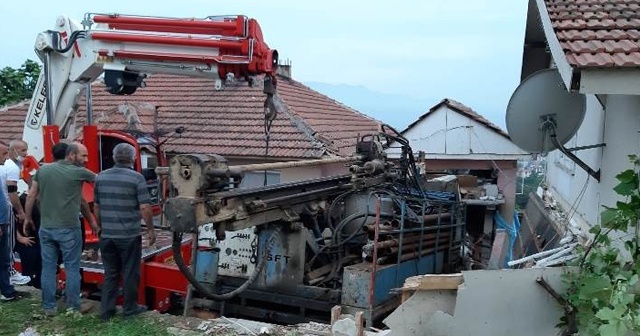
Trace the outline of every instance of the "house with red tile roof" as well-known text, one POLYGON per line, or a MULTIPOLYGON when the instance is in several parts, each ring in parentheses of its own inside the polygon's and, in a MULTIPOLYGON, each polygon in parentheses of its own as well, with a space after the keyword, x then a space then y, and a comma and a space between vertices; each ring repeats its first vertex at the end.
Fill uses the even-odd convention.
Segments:
MULTIPOLYGON (((269 147, 266 151, 264 112, 263 103, 266 96, 262 93, 261 80, 255 86, 249 87, 246 82, 227 82, 222 90, 216 91, 213 81, 207 79, 165 75, 153 75, 146 79, 146 86, 130 96, 110 95, 105 89, 103 84, 97 81, 92 86, 91 108, 94 122, 102 129, 126 130, 152 134, 165 134, 159 138, 165 140, 164 149, 169 156, 181 153, 193 153, 216 154, 226 157, 231 164, 241 164, 310 159, 338 156, 349 156, 354 152, 357 136, 378 131, 379 122, 326 96, 319 93, 285 75, 279 75, 277 100, 280 110, 270 129, 269 147), (172 131, 180 127, 185 129, 179 136, 172 131)), ((20 138, 28 105, 27 101, 0 109, 0 140, 5 142, 11 139, 20 138)), ((276 181, 286 181, 324 176, 341 171, 347 171, 344 165, 334 164, 314 167, 306 167, 274 172, 276 181)), ((86 119, 85 94, 80 94, 76 120, 78 135, 86 119)))
POLYGON ((620 197, 612 190, 617 183, 615 176, 622 171, 631 167, 627 155, 640 153, 640 23, 640 5, 639 1, 615 0, 529 0, 521 76, 523 80, 538 70, 555 68, 560 73, 565 90, 586 95, 586 112, 582 123, 576 134, 564 147, 571 148, 590 146, 589 148, 573 152, 594 171, 600 170, 601 176, 599 181, 589 175, 574 162, 557 150, 548 153, 546 178, 550 193, 567 212, 575 212, 568 220, 572 227, 587 230, 589 226, 598 223, 603 206, 613 206, 620 197))
MULTIPOLYGON (((512 218, 515 205, 518 164, 518 160, 527 157, 527 153, 516 146, 505 131, 485 118, 469 107, 453 99, 446 98, 436 104, 400 133, 408 140, 415 155, 419 156, 424 169, 431 172, 448 171, 471 171, 480 176, 491 177, 504 197, 504 203, 499 208, 507 218, 512 218)), ((388 152, 390 158, 399 157, 399 149, 392 144, 388 152)))

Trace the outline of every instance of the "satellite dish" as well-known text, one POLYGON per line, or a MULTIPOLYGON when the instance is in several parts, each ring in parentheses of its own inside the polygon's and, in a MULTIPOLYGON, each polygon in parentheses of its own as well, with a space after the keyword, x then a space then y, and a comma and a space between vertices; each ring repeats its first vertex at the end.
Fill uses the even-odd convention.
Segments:
MULTIPOLYGON (((508 132, 513 142, 522 149, 531 153, 546 153, 553 150, 558 149, 598 181, 600 181, 600 170, 595 171, 564 146, 576 133, 583 121, 586 111, 586 98, 584 94, 568 92, 557 69, 546 69, 534 73, 528 77, 516 88, 509 101, 506 114, 506 124, 508 132)), ((600 145, 584 147, 594 148, 600 145)))
POLYGON ((513 142, 522 149, 531 153, 545 153, 556 149, 551 137, 553 131, 559 144, 564 145, 574 136, 584 119, 586 107, 586 97, 582 94, 568 92, 557 69, 546 69, 534 73, 528 77, 516 88, 509 101, 506 114, 506 124, 508 132, 513 142))

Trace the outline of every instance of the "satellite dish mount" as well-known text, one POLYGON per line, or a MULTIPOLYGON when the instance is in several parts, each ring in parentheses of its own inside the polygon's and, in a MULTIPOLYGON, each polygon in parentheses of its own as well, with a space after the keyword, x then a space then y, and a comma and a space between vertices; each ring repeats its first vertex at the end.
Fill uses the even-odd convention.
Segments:
POLYGON ((604 144, 567 149, 563 146, 576 134, 583 121, 586 111, 586 97, 582 94, 568 91, 557 69, 551 68, 536 72, 525 79, 517 88, 512 95, 507 108, 506 121, 508 132, 513 142, 522 149, 530 153, 545 153, 555 149, 559 150, 599 182, 600 178, 600 170, 596 171, 575 155, 571 151, 600 147, 604 146, 604 144))
POLYGON ((555 120, 552 115, 545 115, 543 121, 540 125, 540 128, 544 135, 544 139, 550 139, 554 147, 559 150, 568 157, 591 176, 599 182, 601 173, 600 168, 597 172, 589 166, 583 161, 570 151, 569 149, 565 148, 563 144, 559 142, 556 130, 557 126, 555 120))

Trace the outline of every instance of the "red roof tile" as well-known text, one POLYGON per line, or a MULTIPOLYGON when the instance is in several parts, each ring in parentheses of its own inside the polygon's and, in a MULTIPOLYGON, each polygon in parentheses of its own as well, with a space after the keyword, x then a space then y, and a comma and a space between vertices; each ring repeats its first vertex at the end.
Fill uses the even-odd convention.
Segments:
MULTIPOLYGON (((213 81, 205 79, 164 75, 154 75, 146 80, 146 87, 129 96, 118 96, 107 93, 101 83, 92 86, 92 107, 95 121, 101 128, 118 130, 133 129, 152 133, 156 117, 158 131, 171 131, 180 126, 186 127, 181 136, 169 138, 164 147, 167 152, 216 154, 232 157, 261 157, 265 155, 265 142, 263 112, 264 95, 261 86, 250 87, 245 83, 229 84, 220 91, 215 91, 213 81), (127 123, 124 112, 130 116, 127 123)), ((344 156, 352 155, 358 135, 377 131, 379 122, 339 103, 294 80, 280 77, 278 81, 278 96, 284 109, 272 124, 269 146, 269 156, 279 158, 317 158, 329 153, 344 156)), ((0 112, 0 121, 4 125, 11 120, 13 127, 0 129, 0 140, 20 137, 28 103, 18 107, 11 107, 0 112)), ((82 107, 78 113, 78 125, 84 124, 85 117, 83 97, 78 104, 82 107)))
POLYGON ((10 105, 0 108, 0 122, 2 126, 0 129, 0 142, 7 144, 14 139, 21 138, 25 121, 25 118, 29 104, 29 101, 25 101, 12 105, 10 105))
POLYGON ((634 0, 545 0, 546 8, 552 23, 553 28, 570 65, 577 68, 617 68, 640 67, 640 6, 640 1, 634 0))
POLYGON ((497 133, 509 139, 510 139, 509 135, 505 131, 482 116, 469 107, 455 100, 446 98, 440 102, 429 109, 429 111, 424 114, 415 121, 408 126, 405 130, 400 133, 404 133, 403 134, 417 124, 422 120, 442 106, 445 105, 451 109, 466 116, 467 117, 476 121, 486 126, 497 133))

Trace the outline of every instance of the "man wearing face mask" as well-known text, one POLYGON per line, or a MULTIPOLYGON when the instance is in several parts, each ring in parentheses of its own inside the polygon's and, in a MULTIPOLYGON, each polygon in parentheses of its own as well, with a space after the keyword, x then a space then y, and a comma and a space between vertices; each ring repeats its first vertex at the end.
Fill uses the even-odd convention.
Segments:
MULTIPOLYGON (((8 226, 9 242, 10 251, 14 251, 15 241, 15 227, 24 223, 25 213, 21 203, 18 191, 18 187, 21 179, 22 164, 28 152, 28 145, 24 140, 17 140, 12 140, 9 144, 9 156, 2 168, 2 178, 5 182, 7 186, 6 195, 9 202, 9 211, 10 221, 8 226)), ((31 280, 30 277, 23 275, 14 268, 14 262, 13 253, 11 253, 11 257, 10 280, 13 285, 22 285, 26 284, 31 280)), ((25 239, 21 235, 18 239, 25 239)))

